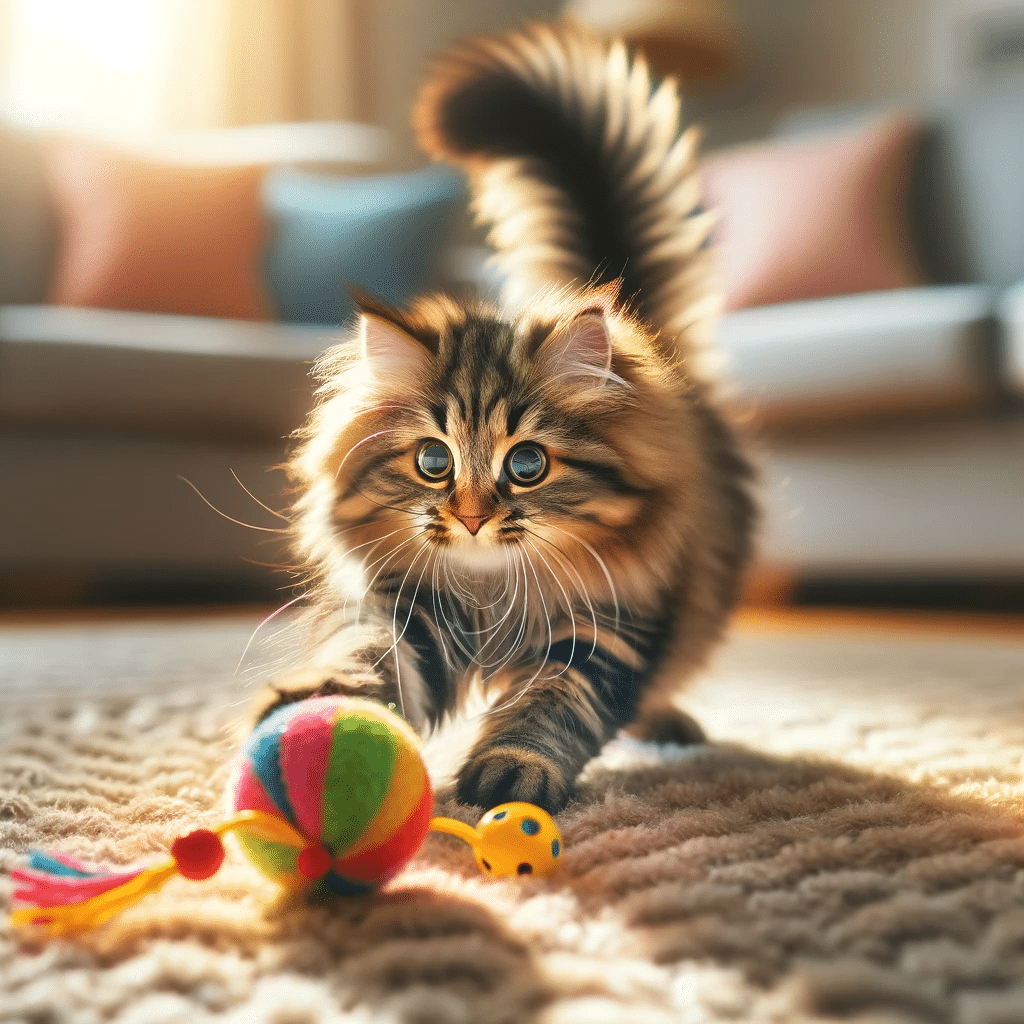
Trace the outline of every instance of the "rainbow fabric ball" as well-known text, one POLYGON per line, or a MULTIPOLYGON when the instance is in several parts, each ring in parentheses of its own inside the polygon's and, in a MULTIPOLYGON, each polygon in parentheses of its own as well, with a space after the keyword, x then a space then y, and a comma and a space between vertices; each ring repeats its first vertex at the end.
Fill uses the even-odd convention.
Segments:
POLYGON ((396 874, 421 846, 430 823, 432 792, 415 733, 401 718, 378 703, 353 697, 318 697, 280 707, 256 727, 243 746, 230 784, 234 809, 260 811, 285 821, 298 836, 292 841, 241 827, 235 832, 245 853, 264 875, 291 889, 314 881, 333 893, 352 895, 367 893, 396 874))

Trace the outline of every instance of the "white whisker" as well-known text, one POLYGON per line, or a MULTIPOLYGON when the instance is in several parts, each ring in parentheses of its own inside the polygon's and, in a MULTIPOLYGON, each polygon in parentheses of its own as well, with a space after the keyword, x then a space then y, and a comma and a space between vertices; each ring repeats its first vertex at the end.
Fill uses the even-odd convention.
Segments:
POLYGON ((273 528, 257 526, 242 521, 234 518, 220 510, 205 497, 195 484, 182 475, 177 477, 189 486, 209 508, 227 520, 238 525, 257 531, 278 534, 286 534, 291 531, 281 528, 273 528))
POLYGON ((375 432, 365 437, 352 446, 345 455, 339 464, 334 475, 336 480, 339 476, 341 471, 348 459, 356 449, 376 438, 386 434, 399 432, 400 428, 390 428, 375 432))
POLYGON ((586 549, 592 556, 602 571, 608 584, 615 610, 615 621, 614 632, 617 637, 620 621, 620 607, 615 586, 611 574, 602 558, 587 541, 553 524, 548 522, 547 526, 566 536, 586 549))
POLYGON ((281 613, 287 609, 305 598, 307 595, 303 593, 284 604, 269 615, 256 627, 245 646, 236 665, 233 675, 237 675, 253 641, 261 629, 274 619, 281 613))
POLYGON ((562 568, 574 575, 578 585, 577 591, 584 601, 591 616, 593 629, 592 646, 586 660, 590 659, 596 651, 598 640, 598 628, 597 613, 587 591, 585 582, 581 574, 571 562, 563 558, 563 554, 558 547, 552 541, 533 531, 527 529, 526 532, 537 540, 548 545, 552 549, 552 553, 562 568))
POLYGON ((252 500, 261 507, 277 518, 287 523, 291 523, 287 516, 271 508, 255 496, 240 479, 233 469, 230 469, 231 474, 239 485, 252 500))
POLYGON ((570 654, 568 662, 557 675, 563 675, 572 663, 575 653, 577 636, 575 616, 572 604, 567 592, 549 564, 540 551, 531 541, 527 541, 548 570, 565 599, 567 611, 572 629, 572 638, 570 654))

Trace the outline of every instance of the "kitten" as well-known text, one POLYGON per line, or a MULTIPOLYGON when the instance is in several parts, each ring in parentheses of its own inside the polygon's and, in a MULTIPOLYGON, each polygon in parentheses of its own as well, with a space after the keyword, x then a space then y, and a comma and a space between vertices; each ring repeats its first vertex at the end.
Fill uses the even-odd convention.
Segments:
POLYGON ((694 133, 678 134, 679 105, 671 82, 652 90, 644 63, 567 27, 535 27, 524 33, 468 44, 443 60, 422 92, 414 119, 427 152, 465 167, 508 278, 507 312, 434 295, 399 310, 361 296, 358 329, 320 362, 320 394, 291 466, 299 493, 294 510, 296 547, 312 578, 318 641, 306 665, 273 682, 257 714, 315 694, 351 692, 391 703, 416 727, 428 727, 461 704, 476 673, 495 699, 478 741, 457 774, 457 797, 487 807, 509 800, 527 800, 553 811, 565 806, 580 768, 623 726, 654 740, 700 741, 700 727, 673 706, 673 693, 705 660, 735 600, 755 521, 748 464, 716 402, 702 355, 717 304, 709 283, 708 216, 700 212, 694 133))

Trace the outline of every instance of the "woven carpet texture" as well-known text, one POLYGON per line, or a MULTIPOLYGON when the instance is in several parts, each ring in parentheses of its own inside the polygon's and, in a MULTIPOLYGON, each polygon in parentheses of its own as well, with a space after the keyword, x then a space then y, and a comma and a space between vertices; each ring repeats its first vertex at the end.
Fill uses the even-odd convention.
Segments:
MULTIPOLYGON (((494 882, 480 875, 463 843, 432 834, 410 866, 375 898, 313 906, 281 898, 232 844, 223 871, 204 883, 176 879, 111 924, 73 941, 49 941, 0 925, 0 1022, 91 1024, 406 1022, 589 1024, 842 1021, 1013 1024, 1024 1022, 1024 652, 1019 635, 926 629, 885 632, 853 624, 798 621, 784 628, 747 617, 684 701, 714 741, 694 751, 617 739, 584 772, 576 801, 559 817, 567 847, 563 869, 552 878, 494 882)), ((243 711, 262 676, 292 658, 288 629, 271 631, 242 655, 257 618, 241 615, 56 625, 12 624, 0 629, 0 912, 10 908, 10 871, 27 848, 56 848, 99 863, 122 864, 163 855, 176 835, 222 819, 224 786, 243 711)), ((467 724, 429 741, 426 758, 440 784, 472 732, 467 724)), ((473 822, 478 812, 442 801, 437 810, 473 822)))

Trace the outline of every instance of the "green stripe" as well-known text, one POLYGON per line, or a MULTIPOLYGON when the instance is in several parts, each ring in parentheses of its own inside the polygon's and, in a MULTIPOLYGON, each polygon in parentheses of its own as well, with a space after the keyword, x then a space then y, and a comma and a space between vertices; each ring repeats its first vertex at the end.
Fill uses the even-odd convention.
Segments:
POLYGON ((297 871, 297 859, 300 851, 295 847, 275 842, 249 834, 239 828, 235 833, 245 853, 257 868, 268 877, 276 881, 285 876, 293 874, 297 871))
POLYGON ((368 715, 364 717, 358 714, 344 716, 334 724, 332 746, 327 766, 324 790, 322 841, 332 855, 339 856, 363 834, 374 819, 391 785, 398 754, 396 737, 386 724, 368 715))

